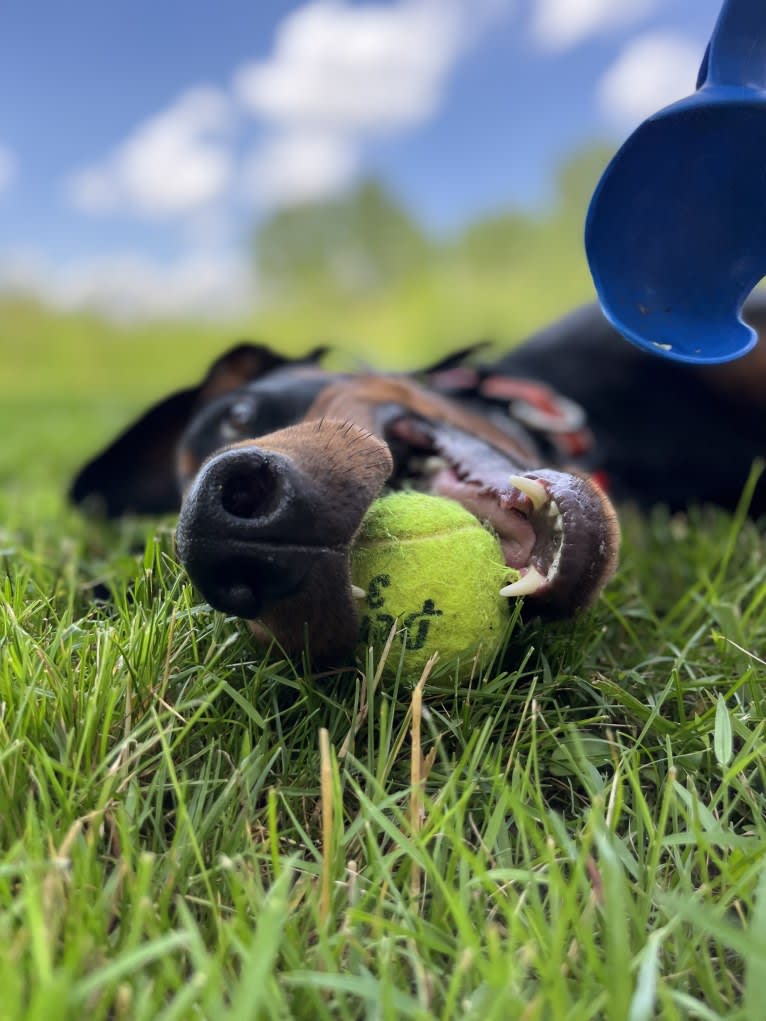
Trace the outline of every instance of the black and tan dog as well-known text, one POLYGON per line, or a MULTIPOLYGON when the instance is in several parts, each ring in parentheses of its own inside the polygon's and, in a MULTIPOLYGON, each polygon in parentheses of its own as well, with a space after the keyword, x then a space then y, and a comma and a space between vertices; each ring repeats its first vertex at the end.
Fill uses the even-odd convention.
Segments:
MULTIPOLYGON (((307 639, 317 662, 341 661, 357 640, 358 616, 349 574, 349 549, 364 513, 383 488, 409 486, 456 499, 497 531, 508 563, 523 575, 513 591, 544 613, 567 616, 591 604, 615 570, 620 534, 610 498, 678 508, 695 501, 735 506, 754 459, 766 451, 766 355, 758 348, 739 363, 696 370, 641 353, 615 334, 595 307, 587 307, 550 327, 498 362, 482 365, 475 351, 464 351, 418 375, 340 374, 321 369, 321 350, 292 362, 259 345, 241 344, 216 361, 200 385, 177 393, 155 406, 80 472, 71 489, 72 500, 114 517, 130 513, 163 513, 181 508, 176 540, 179 556, 199 590, 215 608, 251 620, 256 634, 273 634, 288 653, 303 651, 307 639)), ((749 320, 766 333, 766 302, 751 303, 749 320)), ((753 511, 766 510, 766 492, 756 492, 753 511)))

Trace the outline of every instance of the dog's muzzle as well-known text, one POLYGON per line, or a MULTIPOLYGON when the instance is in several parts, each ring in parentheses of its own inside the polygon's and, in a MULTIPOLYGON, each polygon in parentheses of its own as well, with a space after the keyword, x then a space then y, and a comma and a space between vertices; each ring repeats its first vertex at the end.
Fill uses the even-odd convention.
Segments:
POLYGON ((211 605, 224 612, 247 618, 257 617, 265 606, 288 596, 300 587, 317 559, 333 555, 333 551, 313 533, 310 495, 306 491, 306 479, 295 478, 300 472, 288 456, 250 447, 226 451, 214 457, 203 467, 186 495, 179 519, 176 536, 178 555, 196 586, 211 605))

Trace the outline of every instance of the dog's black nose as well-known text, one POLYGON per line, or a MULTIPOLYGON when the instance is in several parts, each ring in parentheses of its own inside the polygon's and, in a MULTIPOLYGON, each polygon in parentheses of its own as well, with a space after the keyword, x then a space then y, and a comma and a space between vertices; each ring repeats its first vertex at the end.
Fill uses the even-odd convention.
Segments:
POLYGON ((176 533, 177 553, 197 587, 215 608, 244 617, 256 617, 265 605, 290 595, 300 586, 318 556, 332 552, 317 534, 316 514, 312 514, 311 484, 289 456, 250 445, 221 452, 205 464, 184 498, 176 533))
POLYGON ((278 508, 283 487, 281 483, 285 473, 281 459, 250 450, 246 451, 238 450, 221 457, 213 470, 215 475, 214 484, 220 494, 220 505, 223 512, 235 518, 251 521, 264 521, 278 508))

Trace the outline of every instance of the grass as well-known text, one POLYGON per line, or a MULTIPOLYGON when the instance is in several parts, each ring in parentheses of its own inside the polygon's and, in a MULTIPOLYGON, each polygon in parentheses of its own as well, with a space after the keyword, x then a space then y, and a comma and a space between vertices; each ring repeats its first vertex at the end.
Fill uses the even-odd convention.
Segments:
MULTIPOLYGON (((138 372, 106 392, 96 377, 55 389, 52 353, 47 384, 20 374, 0 412, 0 733, 0 1015, 9 1019, 455 1019, 763 1020, 766 997, 766 663, 766 562, 762 535, 746 517, 701 510, 682 516, 624 514, 625 546, 622 569, 593 614, 555 627, 513 625, 504 655, 486 675, 461 681, 450 663, 437 663, 423 684, 378 681, 375 660, 346 675, 313 676, 300 664, 257 657, 244 627, 202 605, 173 558, 170 520, 96 529, 66 509, 61 495, 72 468, 139 407, 138 372), (104 584, 112 594, 106 602, 93 599, 104 584)), ((172 375, 172 356, 156 353, 158 381, 172 375)))

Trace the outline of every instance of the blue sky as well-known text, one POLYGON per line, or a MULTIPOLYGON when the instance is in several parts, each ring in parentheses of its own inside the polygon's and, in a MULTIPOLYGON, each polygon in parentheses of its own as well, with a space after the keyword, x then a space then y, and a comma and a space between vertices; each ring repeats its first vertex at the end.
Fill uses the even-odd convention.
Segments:
POLYGON ((246 250, 254 223, 282 205, 341 193, 362 176, 377 174, 432 230, 448 232, 482 213, 496 209, 545 205, 557 161, 590 140, 620 141, 644 116, 692 89, 697 65, 719 10, 719 0, 316 0, 222 0, 217 4, 140 0, 111 4, 89 0, 5 0, 0 11, 0 288, 27 290, 60 307, 92 306, 119 317, 235 312, 252 297, 246 250))

